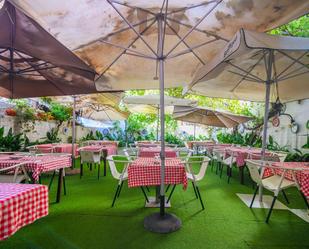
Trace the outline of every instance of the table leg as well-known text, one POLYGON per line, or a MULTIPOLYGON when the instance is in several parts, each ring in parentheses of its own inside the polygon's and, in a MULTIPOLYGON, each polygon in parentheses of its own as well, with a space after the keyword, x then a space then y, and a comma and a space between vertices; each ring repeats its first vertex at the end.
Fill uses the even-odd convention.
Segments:
POLYGON ((240 181, 243 186, 244 182, 244 167, 246 166, 241 166, 243 167, 239 167, 240 173, 240 181))
POLYGON ((63 181, 63 168, 62 168, 60 169, 59 169, 58 184, 57 190, 56 203, 59 203, 60 201, 61 196, 61 192, 63 181))
POLYGON ((160 203, 160 186, 156 186, 156 201, 155 199, 156 203, 160 203))
POLYGON ((106 176, 107 166, 106 154, 105 156, 104 154, 103 159, 104 172, 104 176, 106 176))

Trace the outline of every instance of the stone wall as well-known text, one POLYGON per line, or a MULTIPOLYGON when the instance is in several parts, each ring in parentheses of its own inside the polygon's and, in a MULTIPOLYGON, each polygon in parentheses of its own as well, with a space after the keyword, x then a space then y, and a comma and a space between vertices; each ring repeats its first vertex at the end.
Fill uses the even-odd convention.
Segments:
MULTIPOLYGON (((5 127, 5 132, 6 134, 11 127, 15 134, 20 133, 25 133, 30 140, 30 141, 34 141, 43 139, 46 137, 46 133, 57 126, 55 121, 39 121, 23 123, 16 117, 12 117, 4 115, 0 115, 0 127, 5 127)), ((59 134, 57 135, 61 138, 62 142, 67 142, 68 137, 72 136, 72 126, 70 121, 69 125, 66 121, 59 129, 59 134)), ((76 128, 76 137, 77 141, 84 136, 89 133, 91 129, 87 128, 77 125, 76 128)))

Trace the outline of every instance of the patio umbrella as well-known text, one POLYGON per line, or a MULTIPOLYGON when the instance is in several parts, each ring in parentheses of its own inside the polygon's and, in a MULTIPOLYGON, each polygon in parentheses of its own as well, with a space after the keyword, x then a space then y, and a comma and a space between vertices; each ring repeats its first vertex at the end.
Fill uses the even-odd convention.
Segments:
MULTIPOLYGON (((36 19, 41 24, 46 26, 62 42, 96 70, 100 74, 96 83, 97 90, 157 89, 159 80, 161 101, 159 105, 164 106, 164 88, 184 85, 191 80, 193 74, 200 65, 204 65, 216 52, 220 50, 237 30, 241 27, 248 27, 262 32, 278 26, 306 13, 309 3, 305 0, 294 1, 286 0, 279 3, 277 0, 247 1, 232 0, 224 2, 220 0, 209 1, 191 0, 178 1, 174 0, 150 1, 120 1, 116 0, 96 1, 79 1, 69 0, 65 1, 59 0, 50 1, 38 0, 10 0, 36 19)), ((165 147, 164 138, 164 108, 160 108, 161 124, 161 162, 160 215, 155 214, 145 218, 145 227, 155 232, 169 232, 174 231, 180 227, 180 221, 175 217, 164 212, 164 200, 165 147)))
MULTIPOLYGON (((160 104, 160 95, 144 95, 142 96, 127 96, 123 98, 123 102, 127 105, 129 110, 133 113, 135 112, 142 113, 146 113, 157 114, 159 118, 160 104)), ((197 105, 197 101, 188 99, 182 99, 168 96, 164 95, 164 103, 165 107, 164 108, 165 113, 167 113, 172 114, 174 106, 193 106, 197 105)), ((159 119, 157 119, 157 142, 159 139, 159 119)))
POLYGON ((94 81, 95 72, 69 50, 59 42, 36 22, 10 3, 6 1, 0 10, 0 96, 8 98, 17 98, 41 96, 63 95, 81 93, 97 92, 95 88, 94 81))
POLYGON ((224 111, 218 111, 203 107, 176 106, 174 109, 173 116, 175 119, 186 122, 201 124, 209 126, 221 127, 226 128, 232 128, 242 123, 248 122, 251 118, 246 116, 237 115, 224 111))
MULTIPOLYGON (((220 53, 211 61, 207 65, 199 69, 192 82, 186 90, 190 89, 201 94, 213 97, 223 97, 230 98, 247 99, 259 101, 265 100, 265 108, 262 151, 264 156, 267 143, 267 125, 269 114, 269 105, 272 93, 276 103, 285 102, 309 98, 309 70, 308 66, 309 62, 309 38, 289 37, 270 35, 241 29, 220 53)), ((263 196, 260 189, 260 201, 263 196)))
POLYGON ((111 121, 122 120, 126 120, 129 114, 113 107, 108 105, 106 105, 88 104, 78 110, 82 111, 80 116, 86 118, 95 120, 100 121, 111 121))

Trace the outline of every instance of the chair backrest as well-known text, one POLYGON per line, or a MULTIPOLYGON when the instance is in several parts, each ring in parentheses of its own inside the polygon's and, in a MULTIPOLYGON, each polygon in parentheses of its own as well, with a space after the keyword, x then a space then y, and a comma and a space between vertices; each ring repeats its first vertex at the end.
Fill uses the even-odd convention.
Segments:
POLYGON ((273 153, 273 155, 278 157, 280 161, 280 162, 284 162, 288 154, 288 152, 280 152, 282 151, 273 153))
POLYGON ((100 157, 101 157, 100 153, 93 151, 89 151, 81 150, 79 151, 81 158, 81 163, 99 163, 100 161, 100 157))
POLYGON ((218 150, 213 150, 213 154, 214 154, 217 160, 217 161, 222 162, 223 158, 223 154, 222 151, 218 150))
POLYGON ((21 183, 23 180, 30 181, 30 179, 24 167, 24 163, 21 163, 13 165, 3 168, 0 169, 0 182, 7 183, 21 183))
POLYGON ((262 185, 262 180, 260 174, 259 169, 261 166, 261 162, 263 161, 257 160, 246 160, 246 164, 249 170, 250 175, 253 181, 260 185, 261 183, 262 185))
POLYGON ((203 179, 207 170, 207 168, 209 164, 210 158, 205 156, 192 156, 188 159, 187 163, 188 165, 187 169, 189 174, 192 174, 193 176, 194 181, 199 181, 203 179), (200 168, 198 173, 196 174, 193 173, 192 166, 193 164, 197 164, 196 163, 200 164, 200 168))
POLYGON ((116 157, 120 157, 116 155, 111 155, 107 157, 107 161, 108 161, 111 173, 114 179, 120 180, 123 175, 127 172, 127 167, 130 162, 129 158, 126 158, 126 160, 118 160, 114 158, 116 157), (116 163, 123 163, 125 164, 122 172, 120 172, 117 170, 116 163))

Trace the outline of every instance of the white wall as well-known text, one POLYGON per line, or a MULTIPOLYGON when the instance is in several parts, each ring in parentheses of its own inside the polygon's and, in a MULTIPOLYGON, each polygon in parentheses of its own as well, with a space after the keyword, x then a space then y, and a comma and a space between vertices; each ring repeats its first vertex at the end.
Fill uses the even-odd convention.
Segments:
MULTIPOLYGON (((0 127, 4 126, 6 134, 11 127, 15 134, 20 133, 25 133, 30 140, 30 141, 34 141, 39 140, 46 137, 46 133, 56 126, 56 121, 42 121, 28 122, 25 124, 21 124, 17 117, 12 117, 0 114, 0 127)), ((71 123, 66 122, 60 127, 58 136, 61 138, 62 142, 67 142, 67 138, 72 135, 72 127, 71 123)), ((76 128, 76 137, 77 141, 84 136, 89 133, 91 129, 87 128, 77 125, 76 128)))
POLYGON ((290 114, 295 119, 296 123, 298 123, 300 128, 297 134, 292 134, 290 127, 290 118, 286 116, 279 116, 280 123, 279 127, 274 127, 269 121, 268 126, 269 135, 273 136, 275 141, 279 143, 282 146, 289 145, 291 149, 296 148, 300 149, 307 141, 307 137, 306 137, 309 132, 306 128, 306 124, 309 119, 309 99, 298 102, 298 101, 287 103, 286 113, 290 114))

